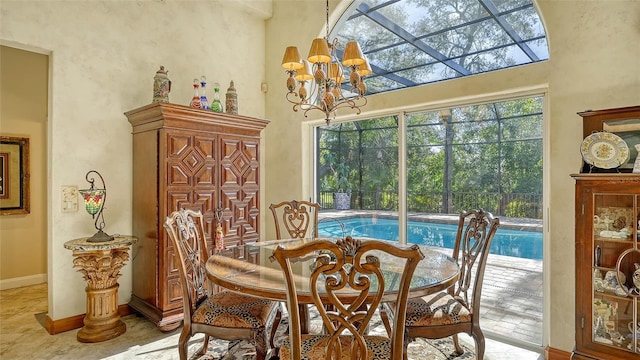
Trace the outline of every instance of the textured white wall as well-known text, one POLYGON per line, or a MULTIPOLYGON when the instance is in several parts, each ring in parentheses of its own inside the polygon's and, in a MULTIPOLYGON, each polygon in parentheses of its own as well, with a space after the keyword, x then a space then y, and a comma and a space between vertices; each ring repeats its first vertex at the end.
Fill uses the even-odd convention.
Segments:
MULTIPOLYGON (((456 98, 473 97, 525 88, 548 88, 546 141, 547 145, 545 200, 550 209, 545 215, 548 231, 546 235, 547 257, 546 305, 550 308, 549 319, 550 328, 546 337, 546 343, 559 350, 570 351, 574 348, 574 283, 574 183, 569 175, 579 171, 581 160, 579 148, 582 137, 582 118, 575 113, 589 109, 602 109, 640 104, 640 30, 640 0, 601 1, 561 0, 535 0, 546 27, 551 54, 548 62, 509 69, 372 96, 361 118, 398 108, 420 104, 433 107, 456 98)), ((286 77, 280 66, 285 46, 296 45, 305 56, 311 40, 324 32, 324 1, 296 1, 274 0, 273 17, 267 21, 267 77, 270 91, 267 95, 267 117, 274 120, 266 130, 267 150, 267 186, 266 203, 279 201, 285 198, 306 197, 311 193, 310 145, 301 138, 309 133, 302 124, 306 120, 301 113, 294 113, 284 98, 286 77), (285 137, 288 141, 274 141, 285 137)), ((333 17, 351 1, 330 1, 333 17)), ((322 123, 321 117, 315 115, 318 123, 322 123)))
MULTIPOLYGON (((193 93, 192 79, 205 74, 210 82, 219 81, 224 90, 233 79, 238 92, 240 114, 258 117, 264 117, 265 100, 259 86, 264 80, 264 17, 270 13, 270 3, 261 2, 245 7, 242 3, 218 1, 54 1, 6 0, 1 3, 1 39, 3 45, 40 49, 51 53, 49 135, 49 245, 48 249, 49 299, 49 316, 54 320, 85 313, 84 280, 72 267, 72 253, 62 247, 65 241, 95 233, 91 218, 84 210, 74 213, 60 213, 60 189, 62 185, 76 185, 86 188, 85 173, 94 168, 105 177, 109 197, 105 214, 107 232, 129 234, 132 227, 131 200, 132 167, 131 154, 131 128, 123 112, 151 103, 153 78, 160 65, 164 65, 173 83, 169 101, 188 105, 193 93)), ((119 304, 127 303, 131 295, 131 266, 125 266, 120 279, 119 304)))

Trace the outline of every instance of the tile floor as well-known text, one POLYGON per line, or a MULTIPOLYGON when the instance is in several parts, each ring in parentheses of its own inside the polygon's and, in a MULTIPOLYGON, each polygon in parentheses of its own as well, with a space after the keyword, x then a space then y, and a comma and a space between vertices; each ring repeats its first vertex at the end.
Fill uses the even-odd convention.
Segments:
MULTIPOLYGON (((119 337, 105 342, 92 344, 80 343, 76 341, 76 330, 50 336, 41 324, 47 309, 47 284, 37 285, 0 291, 0 356, 1 360, 26 359, 109 359, 170 360, 177 359, 177 344, 180 330, 166 333, 161 332, 152 324, 142 317, 131 315, 123 318, 127 326, 127 332, 119 337)), ((489 339, 486 340, 485 360, 540 360, 545 358, 539 353, 516 347, 489 339)), ((473 349, 473 341, 468 336, 461 336, 462 343, 473 349)))

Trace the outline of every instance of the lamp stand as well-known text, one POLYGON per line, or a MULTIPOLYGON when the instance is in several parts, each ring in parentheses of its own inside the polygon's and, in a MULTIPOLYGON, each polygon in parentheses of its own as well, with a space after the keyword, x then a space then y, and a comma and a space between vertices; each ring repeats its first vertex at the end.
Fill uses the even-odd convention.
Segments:
POLYGON ((111 241, 115 238, 114 237, 104 232, 100 229, 90 238, 86 240, 89 242, 104 242, 111 241))

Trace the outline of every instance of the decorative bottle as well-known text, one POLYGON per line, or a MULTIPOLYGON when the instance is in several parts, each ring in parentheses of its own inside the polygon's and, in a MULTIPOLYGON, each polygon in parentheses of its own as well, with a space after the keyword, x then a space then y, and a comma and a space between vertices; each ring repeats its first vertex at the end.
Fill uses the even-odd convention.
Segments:
POLYGON ((223 106, 220 100, 220 95, 219 91, 220 89, 220 85, 219 83, 215 83, 213 84, 214 90, 214 97, 211 106, 211 110, 215 112, 223 112, 223 106))
POLYGON ((236 90, 234 86, 234 81, 231 81, 226 93, 226 113, 231 114, 237 115, 238 113, 237 94, 236 90))
POLYGON ((206 78, 205 76, 201 76, 200 83, 200 102, 201 108, 206 110, 210 110, 210 108, 207 97, 206 96, 206 78))
POLYGON ((169 93, 171 89, 171 82, 167 75, 168 71, 165 71, 164 66, 160 66, 160 69, 156 73, 154 77, 153 96, 153 102, 169 102, 169 93))
POLYGON ((198 89, 199 89, 200 84, 198 79, 194 79, 193 86, 194 90, 194 94, 189 106, 194 108, 198 108, 198 109, 202 108, 201 105, 199 93, 198 89))

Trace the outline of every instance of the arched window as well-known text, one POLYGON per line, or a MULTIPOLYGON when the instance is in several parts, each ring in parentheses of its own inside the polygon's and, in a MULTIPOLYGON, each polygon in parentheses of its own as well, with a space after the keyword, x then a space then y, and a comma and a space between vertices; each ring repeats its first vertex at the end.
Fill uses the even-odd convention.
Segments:
MULTIPOLYGON (((329 39, 337 38, 342 46, 352 40, 358 41, 373 70, 365 79, 368 94, 373 94, 522 65, 547 60, 549 55, 544 27, 532 0, 356 0, 346 11, 331 32, 329 39)), ((342 57, 340 48, 337 57, 342 57)))

